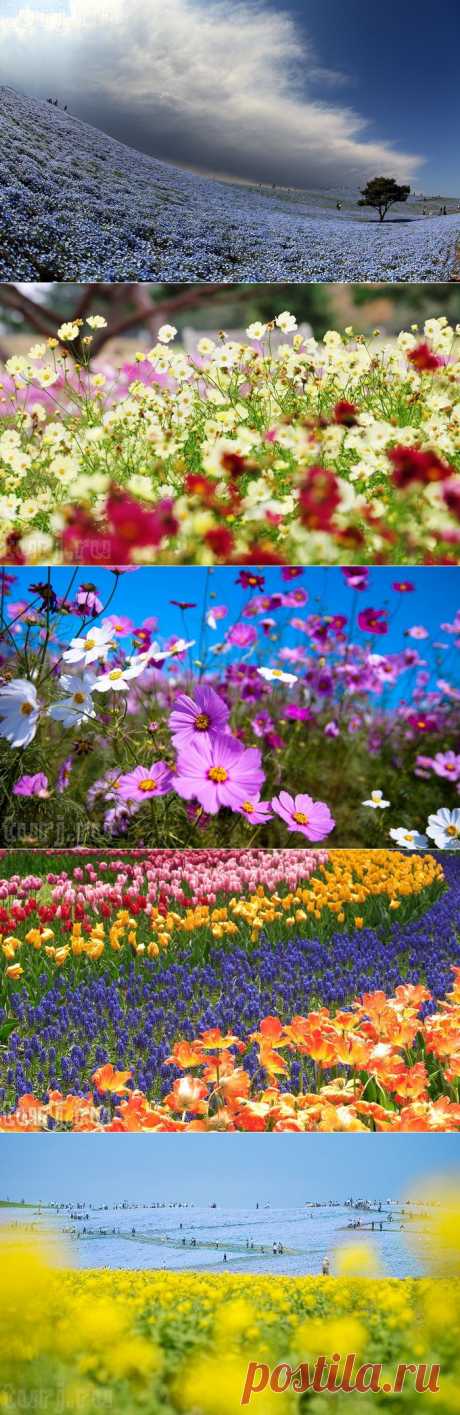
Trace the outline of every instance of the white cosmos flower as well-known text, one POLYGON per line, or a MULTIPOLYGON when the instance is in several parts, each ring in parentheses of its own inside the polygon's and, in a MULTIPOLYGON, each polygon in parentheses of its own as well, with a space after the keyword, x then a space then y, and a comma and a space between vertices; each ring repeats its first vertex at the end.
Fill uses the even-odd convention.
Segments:
POLYGON ((382 791, 378 789, 374 789, 371 793, 370 799, 363 801, 362 804, 375 809, 383 809, 390 806, 390 802, 384 799, 382 791))
POLYGON ((114 643, 113 636, 113 625, 91 628, 85 637, 77 637, 71 640, 70 647, 63 653, 63 661, 70 666, 84 667, 100 658, 105 659, 114 643))
POLYGON ((57 332, 59 339, 65 342, 71 342, 78 338, 80 333, 80 327, 78 323, 74 322, 66 322, 60 326, 57 332))
POLYGON ((150 658, 157 662, 162 662, 168 658, 185 652, 195 644, 195 640, 186 641, 182 638, 178 638, 168 649, 161 650, 153 646, 149 651, 150 658))
POLYGON ((26 747, 33 739, 36 732, 39 716, 39 706, 36 689, 33 683, 25 679, 16 679, 0 687, 0 736, 5 738, 13 747, 26 747))
POLYGON ((246 333, 250 339, 257 340, 261 340, 267 332, 267 325, 259 321, 255 321, 246 329, 246 333))
POLYGON ((110 691, 123 692, 129 692, 130 682, 141 674, 144 670, 145 664, 141 662, 135 662, 133 658, 130 664, 126 665, 124 668, 116 667, 111 668, 97 678, 94 683, 93 690, 99 692, 106 692, 110 691))
POLYGON ((297 322, 294 316, 287 311, 284 311, 277 316, 275 321, 276 325, 282 332, 286 334, 297 330, 297 322))
POLYGON ((430 815, 426 829, 428 835, 439 849, 460 849, 460 808, 451 811, 444 807, 439 809, 437 813, 430 815))
POLYGON ((55 703, 48 709, 48 715, 55 720, 62 722, 64 727, 77 727, 86 719, 96 717, 91 693, 96 681, 91 673, 80 676, 71 674, 62 676, 59 681, 59 686, 64 692, 66 696, 55 703))
POLYGON ((298 681, 298 676, 284 671, 280 669, 271 669, 266 667, 262 667, 257 670, 260 676, 261 676, 268 681, 279 681, 286 684, 292 685, 298 681))
POLYGON ((158 332, 158 339, 160 343, 166 344, 174 340, 177 333, 176 327, 166 324, 161 326, 158 332))
POLYGON ((428 845, 427 836, 420 833, 415 830, 400 828, 392 828, 389 833, 391 838, 395 841, 397 845, 405 849, 412 850, 412 849, 421 850, 426 849, 428 845))

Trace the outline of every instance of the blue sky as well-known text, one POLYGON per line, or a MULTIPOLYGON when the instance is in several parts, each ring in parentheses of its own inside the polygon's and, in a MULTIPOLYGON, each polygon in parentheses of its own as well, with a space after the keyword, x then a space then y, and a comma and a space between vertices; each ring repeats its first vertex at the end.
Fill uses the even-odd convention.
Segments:
POLYGON ((459 194, 458 137, 460 107, 457 58, 460 23, 458 0, 445 0, 439 13, 431 0, 420 0, 416 7, 391 0, 379 7, 360 0, 239 0, 237 8, 222 0, 115 0, 95 7, 89 0, 27 0, 29 10, 37 13, 37 30, 20 21, 26 0, 3 0, 0 19, 0 80, 38 96, 56 95, 73 113, 153 155, 208 171, 308 187, 355 188, 377 173, 393 175, 430 194, 459 194), (50 18, 58 12, 63 22, 58 31, 50 18))
POLYGON ((428 160, 415 185, 429 191, 455 195, 460 189, 458 132, 460 124, 460 105, 458 75, 458 51, 460 43, 460 8, 457 0, 444 0, 439 10, 432 0, 418 0, 416 5, 395 0, 376 5, 362 0, 299 0, 282 0, 282 7, 294 16, 303 33, 309 32, 322 63, 342 74, 347 81, 335 92, 373 121, 368 134, 384 135, 404 150, 421 152, 428 160))
MULTIPOLYGON (((376 651, 395 652, 410 646, 418 648, 421 657, 427 657, 427 641, 418 642, 405 636, 405 631, 414 625, 425 625, 435 640, 450 644, 449 658, 444 662, 448 677, 454 679, 458 657, 451 636, 439 632, 439 623, 452 620, 460 603, 459 571, 441 567, 371 568, 368 590, 355 595, 345 584, 341 570, 335 567, 305 569, 302 575, 291 582, 283 582, 279 568, 263 568, 265 580, 264 593, 303 587, 309 593, 309 602, 304 608, 280 611, 284 624, 297 612, 301 618, 316 610, 351 615, 366 607, 381 608, 389 603, 391 612, 389 633, 375 641, 376 651), (392 583, 405 580, 414 584, 416 591, 402 594, 392 590, 392 583)), ((207 645, 222 641, 224 628, 229 626, 238 615, 249 594, 235 583, 239 572, 235 567, 219 567, 208 575, 205 569, 185 567, 141 568, 123 578, 108 612, 118 611, 133 619, 137 627, 147 615, 159 618, 159 636, 183 635, 184 623, 180 610, 171 604, 171 600, 197 602, 197 609, 188 611, 185 618, 187 637, 196 640, 197 647, 191 657, 198 657, 202 603, 207 583, 210 604, 229 604, 229 614, 216 631, 207 631, 207 645)), ((82 568, 76 583, 91 582, 97 586, 101 599, 106 600, 113 586, 113 574, 97 567, 82 568)), ((19 569, 11 594, 12 603, 27 597, 28 586, 44 578, 43 570, 19 569)), ((52 582, 59 595, 67 589, 71 572, 60 569, 52 572, 52 582)), ((355 626, 354 639, 360 643, 369 642, 369 636, 355 626)), ((266 661, 274 661, 272 652, 275 646, 262 637, 262 645, 267 647, 266 661)), ((300 637, 290 630, 283 637, 284 644, 298 642, 300 637)), ((66 638, 77 625, 66 618, 63 622, 66 638)), ((403 675, 396 692, 404 695, 409 680, 403 675)), ((434 663, 428 653, 429 667, 434 663)))
POLYGON ((115 1135, 100 1137, 79 1135, 0 1137, 0 1196, 48 1201, 86 1198, 93 1200, 187 1200, 196 1204, 212 1202, 237 1207, 267 1202, 280 1206, 297 1206, 309 1200, 347 1197, 351 1194, 380 1198, 411 1196, 411 1190, 427 1177, 447 1173, 460 1178, 460 1135, 310 1135, 306 1136, 196 1135, 178 1136, 164 1134, 156 1136, 115 1135))

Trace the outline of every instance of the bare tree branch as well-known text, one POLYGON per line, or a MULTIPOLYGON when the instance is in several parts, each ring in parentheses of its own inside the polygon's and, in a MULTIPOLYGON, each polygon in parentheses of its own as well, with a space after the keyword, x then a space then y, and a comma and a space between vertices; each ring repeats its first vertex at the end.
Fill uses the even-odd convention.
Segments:
MULTIPOLYGON (((184 285, 177 293, 157 299, 151 299, 152 285, 135 283, 118 284, 91 283, 75 287, 78 293, 72 313, 66 312, 66 318, 71 322, 84 319, 93 305, 109 304, 107 327, 94 332, 91 354, 93 360, 108 343, 140 325, 147 325, 153 340, 165 318, 186 312, 204 304, 227 297, 234 288, 227 283, 184 285)), ((54 309, 39 303, 12 284, 0 286, 0 304, 23 315, 25 322, 39 333, 47 337, 55 337, 59 317, 54 309)), ((69 342, 68 351, 79 363, 82 357, 81 340, 69 342)), ((238 290, 238 298, 244 298, 244 290, 238 290)))

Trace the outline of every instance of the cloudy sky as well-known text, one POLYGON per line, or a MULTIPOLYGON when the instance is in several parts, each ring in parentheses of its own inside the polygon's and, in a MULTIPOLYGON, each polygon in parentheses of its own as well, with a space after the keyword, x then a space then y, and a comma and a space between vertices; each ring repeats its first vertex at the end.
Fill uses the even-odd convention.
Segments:
POLYGON ((433 0, 418 0, 415 23, 414 7, 392 0, 380 7, 359 0, 269 0, 99 0, 2 0, 0 24, 0 82, 37 96, 57 95, 74 113, 119 138, 157 156, 208 171, 308 187, 355 186, 378 171, 411 181, 416 188, 456 195, 460 185, 456 153, 459 113, 455 34, 459 29, 457 0, 442 0, 443 25, 438 25, 433 0))

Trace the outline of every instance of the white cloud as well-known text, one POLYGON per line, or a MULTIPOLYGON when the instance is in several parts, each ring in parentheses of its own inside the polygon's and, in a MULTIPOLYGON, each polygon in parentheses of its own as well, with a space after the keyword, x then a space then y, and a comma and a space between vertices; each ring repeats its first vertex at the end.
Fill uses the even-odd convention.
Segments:
POLYGON ((110 5, 91 0, 70 0, 66 10, 56 2, 55 10, 20 7, 16 15, 0 19, 0 80, 24 91, 61 93, 71 110, 156 155, 231 174, 305 186, 354 185, 378 173, 388 173, 401 180, 412 179, 423 158, 401 153, 385 142, 366 138, 367 119, 330 98, 332 85, 343 86, 344 76, 324 69, 289 17, 253 0, 232 4, 217 0, 110 0, 110 5), (325 98, 317 100, 322 73, 325 98))

